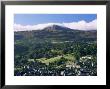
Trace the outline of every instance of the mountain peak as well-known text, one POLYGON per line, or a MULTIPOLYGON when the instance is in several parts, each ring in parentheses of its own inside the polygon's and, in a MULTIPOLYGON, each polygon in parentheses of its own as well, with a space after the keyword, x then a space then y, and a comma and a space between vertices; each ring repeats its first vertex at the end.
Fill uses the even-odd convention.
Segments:
POLYGON ((66 27, 54 24, 51 25, 46 27, 42 30, 71 30, 71 29, 66 27))

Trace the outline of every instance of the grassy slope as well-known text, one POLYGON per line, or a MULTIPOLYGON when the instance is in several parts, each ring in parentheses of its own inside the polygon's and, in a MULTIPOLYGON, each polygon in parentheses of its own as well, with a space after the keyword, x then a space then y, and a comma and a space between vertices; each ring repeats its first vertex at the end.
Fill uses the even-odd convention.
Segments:
MULTIPOLYGON (((67 54, 62 56, 64 57, 62 58, 66 58, 64 60, 60 58, 63 57, 61 56, 59 56, 47 59, 45 58, 36 59, 37 62, 38 61, 44 63, 47 65, 50 63, 52 63, 62 61, 66 61, 66 63, 70 63, 75 61, 75 57, 71 54, 67 54)), ((30 59, 27 61, 35 61, 34 59, 30 59)))

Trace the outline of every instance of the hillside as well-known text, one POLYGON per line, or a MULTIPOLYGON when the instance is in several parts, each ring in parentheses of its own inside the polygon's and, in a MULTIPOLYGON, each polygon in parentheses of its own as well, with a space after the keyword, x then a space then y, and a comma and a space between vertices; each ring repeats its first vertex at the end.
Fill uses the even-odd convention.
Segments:
POLYGON ((15 41, 18 40, 28 40, 28 39, 33 41, 42 42, 62 42, 67 41, 65 42, 69 41, 76 42, 80 41, 84 42, 91 41, 96 41, 97 35, 97 34, 96 30, 85 31, 70 29, 68 28, 55 25, 51 26, 45 28, 41 30, 25 31, 23 31, 15 32, 15 41))
POLYGON ((96 58, 97 52, 97 31, 95 30, 91 30, 87 31, 81 30, 71 29, 69 28, 56 25, 51 25, 53 26, 49 26, 41 30, 23 31, 14 32, 14 50, 15 54, 14 58, 15 70, 15 76, 30 76, 28 75, 35 76, 60 76, 64 75, 71 76, 91 75, 92 76, 97 75, 96 70, 96 66, 97 62, 96 58), (85 58, 84 60, 82 59, 85 58), (62 73, 63 70, 63 75, 62 73), (80 75, 79 73, 80 71, 80 75))

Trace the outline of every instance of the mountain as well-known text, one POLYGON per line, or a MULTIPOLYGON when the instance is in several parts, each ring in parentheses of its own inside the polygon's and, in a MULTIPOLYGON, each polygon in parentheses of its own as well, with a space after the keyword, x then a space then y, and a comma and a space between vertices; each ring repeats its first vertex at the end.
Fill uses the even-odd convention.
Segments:
POLYGON ((57 30, 64 30, 62 31, 70 30, 74 30, 63 26, 55 25, 51 25, 47 27, 46 27, 43 29, 41 30, 48 30, 46 31, 57 30))
POLYGON ((71 29, 69 28, 56 25, 52 25, 50 26, 43 28, 45 29, 40 30, 24 31, 22 31, 14 32, 15 42, 18 41, 25 41, 30 44, 31 43, 51 42, 65 42, 69 41, 76 42, 85 42, 92 41, 96 41, 97 37, 97 31, 95 30, 86 31, 80 30, 71 29))

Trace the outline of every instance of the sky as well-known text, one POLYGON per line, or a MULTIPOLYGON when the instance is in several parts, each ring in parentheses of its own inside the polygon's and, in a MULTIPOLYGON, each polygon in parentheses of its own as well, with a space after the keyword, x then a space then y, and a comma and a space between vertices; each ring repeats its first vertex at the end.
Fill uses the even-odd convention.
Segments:
POLYGON ((72 21, 76 22, 79 21, 84 20, 88 22, 92 21, 92 20, 96 19, 96 14, 15 14, 14 19, 14 23, 18 24, 27 25, 33 25, 47 23, 58 23, 67 22, 65 23, 70 22, 74 22, 72 21))
POLYGON ((27 30, 31 30, 42 29, 47 26, 54 24, 59 25, 66 27, 73 28, 71 29, 85 30, 94 29, 92 30, 96 29, 96 27, 97 15, 95 14, 15 14, 14 17, 14 28, 16 31, 27 30), (94 24, 95 26, 93 26, 94 24))

